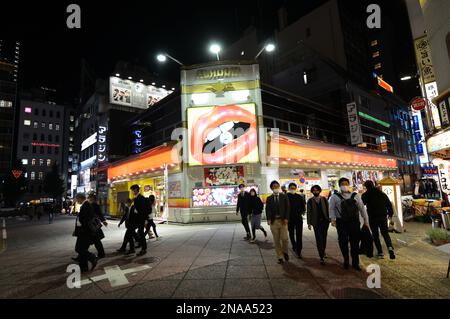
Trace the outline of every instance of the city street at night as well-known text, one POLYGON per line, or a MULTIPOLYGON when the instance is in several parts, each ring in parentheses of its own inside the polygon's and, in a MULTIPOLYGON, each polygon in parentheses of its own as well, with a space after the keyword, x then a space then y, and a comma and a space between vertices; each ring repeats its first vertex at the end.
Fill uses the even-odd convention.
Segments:
POLYGON ((395 236, 398 256, 396 261, 364 258, 363 264, 378 263, 381 267, 381 289, 368 289, 366 283, 368 273, 343 270, 335 231, 331 229, 327 249, 328 258, 325 267, 319 264, 312 231, 304 230, 303 260, 298 259, 292 254, 290 262, 282 266, 278 265, 274 256, 272 237, 266 242, 261 233, 256 244, 251 244, 241 239, 245 235, 239 224, 173 225, 157 225, 162 238, 158 241, 150 240, 147 255, 140 257, 123 255, 114 252, 120 245, 124 230, 117 227, 117 221, 110 221, 104 242, 107 257, 100 260, 94 271, 82 276, 82 280, 90 278, 91 282, 85 282, 81 288, 67 289, 66 281, 69 275, 66 269, 75 253, 73 247, 75 241, 71 234, 75 218, 60 216, 51 225, 45 220, 35 221, 8 219, 7 228, 8 235, 7 248, 0 256, 0 298, 61 298, 65 299, 108 298, 116 299, 125 298, 259 298, 446 298, 450 297, 450 283, 445 277, 448 255, 438 251, 422 238, 423 225, 412 223, 410 232, 395 236))

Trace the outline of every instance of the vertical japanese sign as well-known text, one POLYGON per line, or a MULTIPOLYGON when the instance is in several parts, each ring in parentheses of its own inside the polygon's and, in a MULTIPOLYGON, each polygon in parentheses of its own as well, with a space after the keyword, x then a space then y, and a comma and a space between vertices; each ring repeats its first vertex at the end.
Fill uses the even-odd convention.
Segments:
POLYGON ((427 84, 435 81, 435 78, 431 54, 431 50, 427 36, 422 36, 424 37, 419 38, 414 41, 416 56, 417 61, 418 65, 424 84, 427 84))
POLYGON ((449 172, 450 162, 442 159, 433 159, 433 164, 438 167, 440 186, 441 184, 441 189, 444 193, 449 194, 450 194, 450 174, 449 172))
POLYGON ((98 135, 97 133, 98 141, 98 163, 101 164, 107 162, 107 132, 108 130, 106 120, 102 121, 98 128, 98 135))
POLYGON ((351 145, 355 145, 363 143, 363 141, 360 122, 359 121, 359 117, 357 111, 357 107, 355 102, 354 102, 347 104, 347 109, 349 125, 351 141, 351 145))
POLYGON ((444 100, 440 102, 438 107, 441 121, 441 125, 444 127, 448 126, 450 124, 449 117, 449 108, 446 104, 446 101, 444 100))
POLYGON ((135 153, 136 154, 141 152, 142 148, 142 131, 138 129, 133 131, 133 153, 135 153))

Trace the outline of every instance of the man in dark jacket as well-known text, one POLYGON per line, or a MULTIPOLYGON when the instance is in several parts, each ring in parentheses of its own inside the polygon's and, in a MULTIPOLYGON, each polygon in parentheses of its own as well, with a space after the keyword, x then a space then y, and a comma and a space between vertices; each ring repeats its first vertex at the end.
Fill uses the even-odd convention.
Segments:
POLYGON ((287 195, 289 200, 290 208, 288 227, 289 235, 292 246, 294 252, 298 258, 302 258, 301 252, 302 250, 303 218, 303 214, 305 213, 305 207, 306 205, 304 197, 300 194, 296 193, 297 189, 297 185, 294 183, 289 183, 289 192, 287 195))
POLYGON ((77 218, 77 226, 79 230, 77 234, 77 239, 76 243, 75 250, 78 254, 78 259, 81 271, 84 272, 88 271, 88 261, 91 262, 92 266, 91 270, 93 270, 97 264, 97 260, 95 255, 89 252, 89 247, 92 243, 95 237, 96 233, 95 229, 93 227, 94 214, 91 206, 87 200, 85 194, 78 193, 76 196, 76 200, 79 205, 81 205, 78 217, 77 218))
POLYGON ((146 254, 147 247, 145 235, 145 222, 147 218, 150 213, 151 208, 148 201, 144 196, 139 193, 140 189, 139 185, 135 184, 130 187, 134 198, 133 204, 134 208, 137 212, 137 227, 141 250, 137 255, 140 256, 146 254))
POLYGON ((369 223, 375 245, 378 251, 378 257, 383 259, 384 255, 379 237, 379 231, 380 231, 388 248, 390 257, 391 259, 395 259, 394 249, 388 231, 388 223, 387 216, 389 216, 389 220, 391 220, 393 215, 393 209, 392 204, 387 195, 376 187, 371 180, 367 180, 364 185, 367 190, 362 196, 362 202, 366 205, 369 218, 369 223))
POLYGON ((243 238, 246 240, 250 240, 251 238, 249 223, 248 217, 250 213, 250 195, 249 193, 245 191, 245 185, 240 183, 239 188, 239 192, 236 209, 236 215, 241 214, 241 221, 243 225, 246 232, 246 237, 243 238))
POLYGON ((131 199, 128 198, 125 203, 124 207, 124 213, 118 225, 119 228, 125 222, 126 231, 122 245, 117 251, 118 252, 125 253, 127 244, 129 243, 130 248, 127 255, 134 254, 135 252, 134 240, 137 223, 137 214, 132 203, 131 199))
POLYGON ((326 259, 325 249, 326 251, 327 234, 329 226, 330 221, 329 214, 329 209, 328 202, 326 198, 320 195, 322 190, 319 185, 315 185, 311 188, 311 192, 314 196, 308 200, 307 205, 307 222, 309 231, 313 226, 314 231, 317 249, 319 254, 320 260, 321 265, 325 265, 324 257, 326 259))
POLYGON ((108 225, 106 219, 101 211, 101 206, 97 203, 97 199, 95 193, 91 192, 88 196, 88 200, 93 210, 94 216, 97 224, 98 232, 97 230, 97 235, 93 243, 97 251, 97 258, 100 259, 105 257, 105 252, 101 240, 105 237, 103 232, 101 228, 102 224, 106 227, 108 225))
POLYGON ((267 198, 266 207, 266 217, 271 229, 273 236, 278 263, 281 264, 285 261, 289 261, 288 248, 288 225, 290 209, 290 204, 287 195, 280 191, 280 185, 278 181, 272 181, 270 184, 270 188, 274 193, 267 198))

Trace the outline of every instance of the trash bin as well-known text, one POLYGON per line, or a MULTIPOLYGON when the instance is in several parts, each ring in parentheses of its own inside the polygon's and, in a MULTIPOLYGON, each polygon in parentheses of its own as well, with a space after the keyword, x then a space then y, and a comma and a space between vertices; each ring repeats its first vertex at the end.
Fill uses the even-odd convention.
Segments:
POLYGON ((437 218, 433 218, 432 221, 432 228, 441 228, 442 222, 441 220, 437 218))

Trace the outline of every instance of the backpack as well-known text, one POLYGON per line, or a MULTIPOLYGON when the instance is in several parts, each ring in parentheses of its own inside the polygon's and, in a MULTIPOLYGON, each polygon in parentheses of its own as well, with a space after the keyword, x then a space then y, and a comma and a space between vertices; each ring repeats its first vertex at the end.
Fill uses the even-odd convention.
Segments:
POLYGON ((341 200, 341 208, 340 212, 341 216, 341 219, 346 222, 354 222, 358 221, 359 223, 359 208, 355 199, 357 193, 353 193, 349 199, 344 199, 344 198, 340 193, 336 193, 336 194, 341 200))

